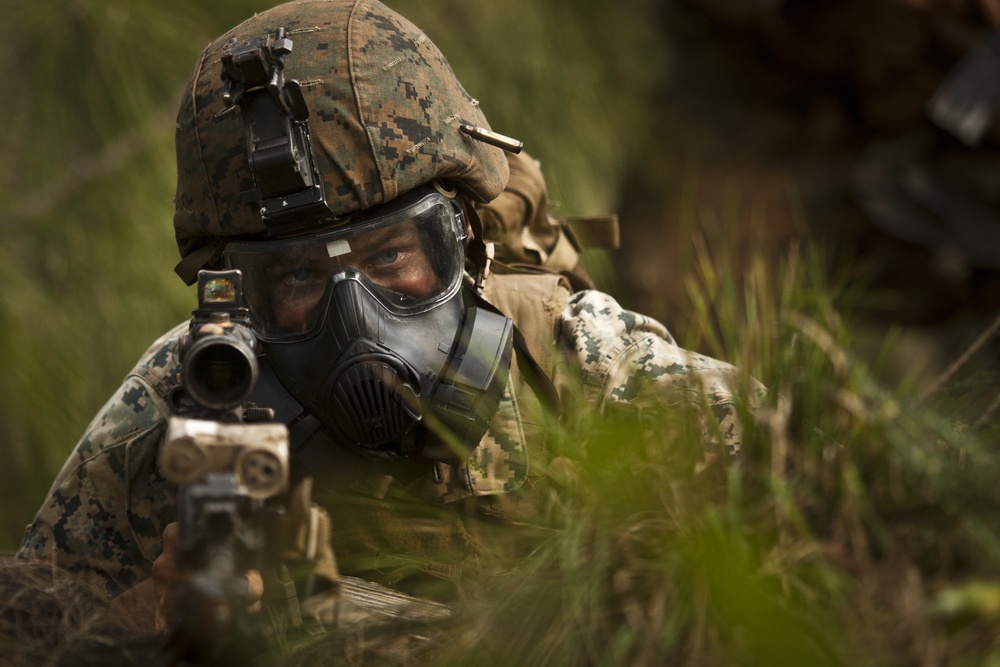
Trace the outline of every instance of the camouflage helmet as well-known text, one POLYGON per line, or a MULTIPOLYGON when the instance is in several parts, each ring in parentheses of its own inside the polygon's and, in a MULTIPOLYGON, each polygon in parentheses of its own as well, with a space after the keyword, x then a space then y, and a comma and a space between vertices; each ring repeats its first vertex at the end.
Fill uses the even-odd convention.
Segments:
POLYGON ((223 246, 232 238, 267 234, 259 203, 245 195, 255 187, 248 163, 245 127, 239 109, 225 104, 222 58, 227 46, 281 29, 294 46, 284 58, 284 77, 297 81, 306 105, 315 163, 331 215, 341 216, 389 201, 414 188, 437 179, 445 180, 478 202, 490 201, 503 190, 509 173, 503 150, 473 139, 459 131, 460 123, 489 127, 476 101, 467 94, 438 48, 411 23, 376 0, 295 0, 254 16, 210 44, 203 52, 184 92, 177 118, 176 141, 178 175, 174 221, 176 239, 182 260, 175 270, 189 285, 199 269, 218 265, 223 246))

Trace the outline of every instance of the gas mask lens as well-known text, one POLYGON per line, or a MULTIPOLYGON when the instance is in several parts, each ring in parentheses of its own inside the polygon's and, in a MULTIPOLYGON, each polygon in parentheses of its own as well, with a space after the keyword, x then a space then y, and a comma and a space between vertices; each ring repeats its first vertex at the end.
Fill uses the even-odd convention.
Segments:
POLYGON ((228 267, 242 270, 245 294, 256 334, 267 341, 294 341, 310 337, 321 326, 329 306, 334 284, 342 280, 356 279, 391 312, 402 315, 424 312, 447 300, 460 287, 464 266, 465 226, 456 205, 436 191, 422 191, 354 217, 344 227, 303 237, 264 241, 230 242, 223 253, 228 267))

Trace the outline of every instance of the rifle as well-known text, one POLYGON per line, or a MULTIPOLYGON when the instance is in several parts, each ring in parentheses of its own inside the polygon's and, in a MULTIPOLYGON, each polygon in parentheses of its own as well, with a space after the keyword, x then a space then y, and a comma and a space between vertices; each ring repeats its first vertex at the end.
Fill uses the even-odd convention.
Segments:
POLYGON ((284 424, 263 422, 274 417, 272 411, 243 407, 258 379, 256 340, 249 328, 249 314, 243 302, 240 271, 200 271, 198 281, 199 308, 193 312, 188 336, 181 342, 181 384, 170 399, 179 414, 169 419, 166 439, 158 460, 162 475, 178 485, 178 569, 185 576, 176 586, 170 627, 164 647, 162 665, 228 664, 253 665, 263 652, 253 616, 247 613, 246 570, 264 569, 270 520, 287 513, 283 497, 289 481, 288 432, 284 424))
POLYGON ((290 626, 303 625, 296 585, 284 564, 305 565, 307 576, 300 587, 303 599, 317 593, 344 593, 324 598, 336 605, 312 609, 311 621, 338 627, 343 622, 360 628, 399 621, 427 622, 450 617, 447 607, 338 574, 329 539, 329 516, 311 501, 311 478, 304 478, 290 493, 289 434, 286 425, 274 422, 275 411, 249 404, 259 377, 256 339, 249 328, 249 313, 243 302, 240 271, 200 271, 198 278, 199 307, 193 313, 187 337, 180 343, 181 383, 168 399, 178 416, 171 417, 157 464, 165 478, 178 485, 178 519, 177 565, 184 578, 176 584, 170 626, 161 654, 160 667, 187 665, 227 665, 254 666, 268 653, 256 616, 248 613, 245 571, 253 568, 264 573, 277 566, 277 577, 267 579, 268 595, 287 602, 290 626))

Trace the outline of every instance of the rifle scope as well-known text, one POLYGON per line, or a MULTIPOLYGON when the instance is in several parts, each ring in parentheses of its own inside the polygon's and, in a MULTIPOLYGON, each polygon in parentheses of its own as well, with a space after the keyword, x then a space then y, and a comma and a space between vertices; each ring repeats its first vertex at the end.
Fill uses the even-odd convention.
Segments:
POLYGON ((225 411, 238 407, 250 396, 257 382, 259 369, 255 351, 256 338, 246 325, 247 313, 243 305, 241 275, 239 271, 202 271, 198 275, 199 305, 192 321, 189 341, 181 351, 182 382, 190 397, 209 410, 225 411))
POLYGON ((240 325, 233 325, 223 333, 212 333, 196 338, 185 352, 182 369, 184 385, 192 397, 203 406, 215 410, 229 410, 242 404, 251 394, 258 378, 258 363, 254 352, 239 331, 245 329, 240 325))

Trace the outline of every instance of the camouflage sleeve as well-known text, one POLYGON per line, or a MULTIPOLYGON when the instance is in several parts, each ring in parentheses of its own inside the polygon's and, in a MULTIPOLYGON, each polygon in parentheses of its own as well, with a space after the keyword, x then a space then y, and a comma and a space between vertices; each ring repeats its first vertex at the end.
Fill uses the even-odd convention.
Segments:
POLYGON ((609 403, 631 402, 648 395, 668 405, 680 401, 709 408, 715 423, 705 423, 702 430, 707 445, 720 441, 724 452, 736 457, 742 447, 742 429, 737 413, 735 392, 742 382, 749 385, 748 395, 755 401, 765 394, 764 386, 729 364, 679 347, 664 326, 654 319, 624 309, 611 297, 598 291, 582 291, 570 298, 561 320, 560 340, 574 366, 578 367, 587 403, 602 411, 609 403))
POLYGON ((173 517, 176 507, 175 490, 158 474, 156 456, 165 431, 165 418, 168 412, 164 397, 172 376, 176 375, 173 339, 163 338, 151 348, 91 423, 64 465, 25 535, 17 557, 46 559, 105 585, 110 595, 116 595, 150 575, 152 561, 160 551, 162 530, 173 517))

